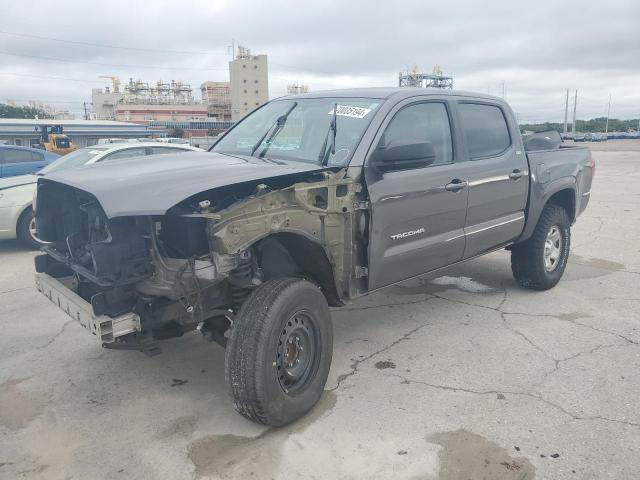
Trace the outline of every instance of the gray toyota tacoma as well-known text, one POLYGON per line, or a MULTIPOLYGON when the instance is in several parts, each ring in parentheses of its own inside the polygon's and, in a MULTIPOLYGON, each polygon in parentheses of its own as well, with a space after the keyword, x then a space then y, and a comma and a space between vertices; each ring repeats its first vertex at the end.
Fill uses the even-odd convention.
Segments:
POLYGON ((279 98, 257 109, 223 135, 209 152, 116 160, 47 176, 38 182, 36 217, 38 237, 49 243, 35 260, 37 287, 45 296, 88 329, 107 348, 159 353, 158 341, 193 331, 225 347, 225 377, 236 410, 249 419, 269 425, 284 425, 307 413, 321 397, 330 368, 333 338, 329 306, 339 307, 358 297, 399 282, 505 247, 511 252, 511 268, 516 281, 525 288, 545 290, 555 286, 565 271, 570 245, 570 227, 588 203, 595 166, 588 149, 564 145, 554 132, 522 136, 510 107, 500 98, 456 91, 390 88, 331 91, 279 98))

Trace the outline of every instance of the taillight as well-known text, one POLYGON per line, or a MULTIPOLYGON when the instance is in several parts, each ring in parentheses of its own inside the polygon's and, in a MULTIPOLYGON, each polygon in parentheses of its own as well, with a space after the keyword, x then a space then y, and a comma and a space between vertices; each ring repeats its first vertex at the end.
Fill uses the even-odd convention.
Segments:
POLYGON ((594 158, 592 158, 590 162, 591 172, 593 178, 595 176, 596 168, 596 162, 594 158))

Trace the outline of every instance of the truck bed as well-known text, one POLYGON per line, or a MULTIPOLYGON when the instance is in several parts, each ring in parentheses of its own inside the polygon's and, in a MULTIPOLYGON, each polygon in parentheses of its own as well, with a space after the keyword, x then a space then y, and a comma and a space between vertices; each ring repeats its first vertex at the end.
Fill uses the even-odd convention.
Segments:
POLYGON ((595 166, 589 148, 580 146, 567 146, 562 144, 557 148, 528 151, 526 153, 531 174, 529 196, 527 222, 521 238, 523 240, 530 236, 544 206, 553 192, 557 191, 564 185, 572 191, 575 187, 574 211, 571 219, 572 223, 584 210, 588 204, 592 182, 593 170, 595 166))

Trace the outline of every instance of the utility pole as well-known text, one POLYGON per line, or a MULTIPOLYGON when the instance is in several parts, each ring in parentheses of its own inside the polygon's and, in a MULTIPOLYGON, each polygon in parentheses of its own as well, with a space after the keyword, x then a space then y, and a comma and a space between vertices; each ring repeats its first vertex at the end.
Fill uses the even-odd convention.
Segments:
POLYGON ((569 96, 569 89, 567 89, 566 92, 565 110, 564 113, 564 119, 563 134, 566 135, 567 133, 568 112, 569 96))
POLYGON ((573 115, 572 128, 572 132, 575 139, 576 127, 576 117, 577 97, 577 89, 575 92, 574 100, 573 115))
POLYGON ((87 105, 87 103, 85 102, 83 102, 84 112, 84 119, 87 120, 88 120, 87 105))
POLYGON ((502 97, 504 100, 505 96, 505 82, 503 79, 502 83, 501 88, 502 86, 502 97))
POLYGON ((608 133, 608 127, 610 114, 611 102, 611 93, 609 96, 609 100, 608 105, 606 122, 605 129, 605 134, 608 133))

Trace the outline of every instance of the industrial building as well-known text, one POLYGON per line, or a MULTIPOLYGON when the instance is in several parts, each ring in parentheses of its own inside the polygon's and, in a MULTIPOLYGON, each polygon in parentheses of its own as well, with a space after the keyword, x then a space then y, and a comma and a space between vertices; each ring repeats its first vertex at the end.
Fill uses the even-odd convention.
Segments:
POLYGON ((210 120, 224 122, 231 121, 231 87, 229 82, 218 82, 208 81, 201 84, 201 90, 202 102, 207 106, 207 110, 210 120))
POLYGON ((287 94, 293 95, 307 93, 309 92, 309 86, 306 84, 297 82, 292 83, 287 86, 287 94))
POLYGON ((120 103, 116 109, 116 119, 120 121, 135 122, 146 122, 154 120, 169 120, 176 121, 205 120, 208 116, 206 105, 199 104, 189 105, 154 105, 126 104, 120 103))
POLYGON ((183 121, 207 119, 208 114, 206 105, 194 99, 191 85, 178 81, 172 80, 168 83, 160 80, 153 84, 139 80, 128 79, 129 81, 122 89, 120 81, 117 77, 102 77, 112 79, 112 86, 104 89, 92 89, 92 96, 93 114, 98 119, 111 119, 130 122, 146 122, 154 120, 183 121))
POLYGON ((424 73, 420 71, 418 66, 415 64, 411 71, 399 72, 399 76, 398 87, 405 87, 432 88, 453 89, 453 77, 444 75, 439 65, 435 65, 432 73, 424 73))
POLYGON ((92 118, 100 120, 115 120, 116 116, 115 111, 117 104, 121 101, 125 94, 120 89, 120 81, 118 77, 114 76, 100 76, 100 78, 110 79, 112 83, 111 87, 105 87, 104 89, 96 88, 92 89, 92 118))
MULTIPOLYGON (((99 120, 114 120, 141 123, 155 122, 170 124, 196 122, 212 122, 218 125, 223 123, 236 122, 269 100, 267 55, 252 55, 249 49, 239 46, 233 60, 229 62, 229 72, 230 82, 207 81, 200 85, 202 101, 194 100, 192 86, 181 81, 172 80, 168 82, 158 81, 154 84, 131 78, 123 85, 117 76, 103 76, 99 78, 111 79, 111 86, 92 90, 92 117, 99 120)), ((309 89, 306 85, 295 84, 296 89, 309 89)))
POLYGON ((243 117, 268 101, 269 97, 268 88, 268 74, 267 55, 251 55, 250 50, 244 47, 238 47, 238 52, 233 61, 229 62, 231 105, 231 120, 235 122, 239 121, 243 117))
POLYGON ((98 120, 66 120, 44 119, 0 119, 0 143, 4 143, 25 146, 34 146, 40 143, 41 137, 39 129, 44 125, 61 125, 64 132, 76 146, 81 147, 97 144, 100 138, 121 138, 125 139, 148 138, 155 134, 165 134, 167 130, 160 128, 152 129, 146 125, 114 121, 98 120))

